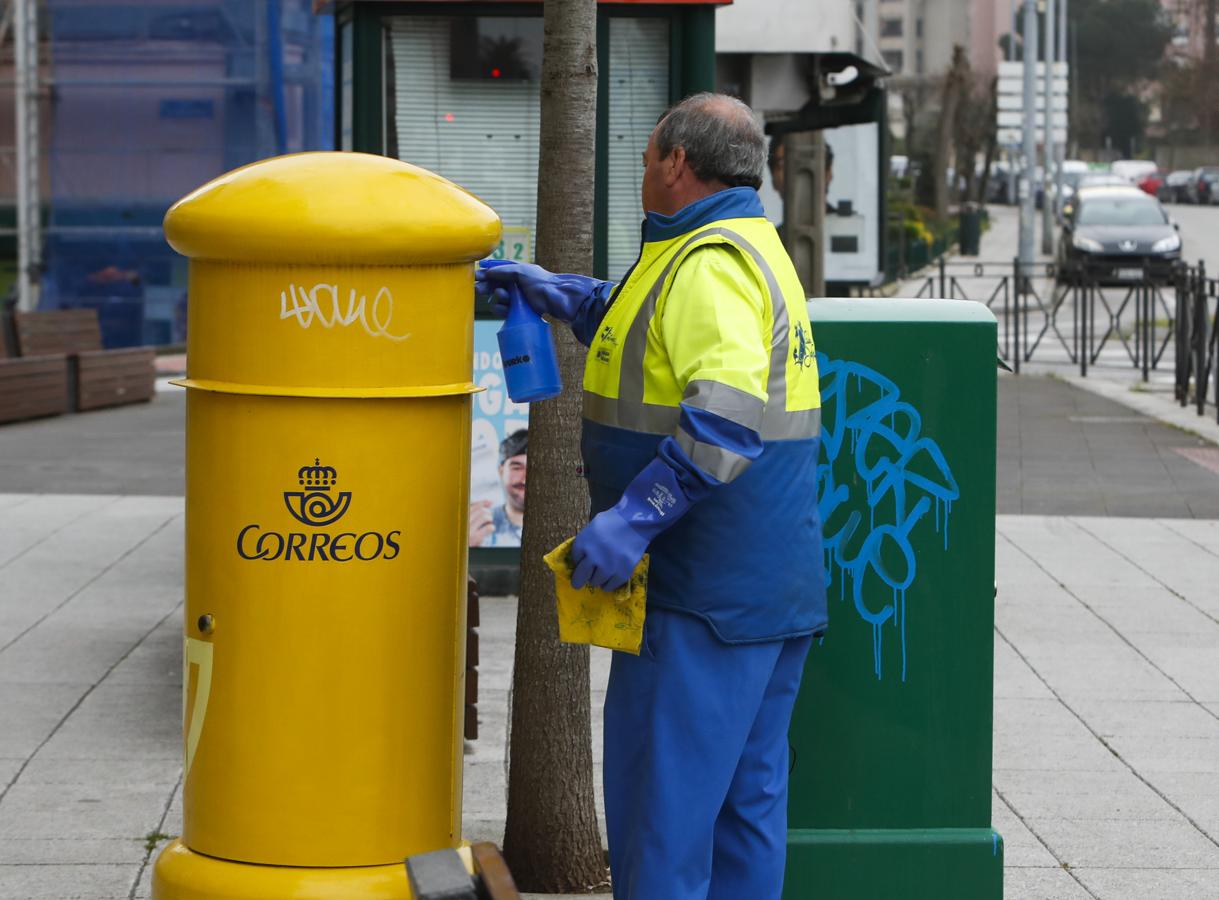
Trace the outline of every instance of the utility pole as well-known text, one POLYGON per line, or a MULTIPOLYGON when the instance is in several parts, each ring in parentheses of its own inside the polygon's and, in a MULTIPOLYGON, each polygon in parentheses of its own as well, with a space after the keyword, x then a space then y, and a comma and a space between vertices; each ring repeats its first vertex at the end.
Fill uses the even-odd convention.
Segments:
POLYGON ((1034 187, 1036 155, 1036 69, 1038 53, 1038 24, 1035 0, 1024 0, 1023 21, 1023 104, 1024 110, 1023 133, 1024 167, 1024 194, 1021 199, 1019 246, 1020 275, 1024 278, 1031 274, 1034 257, 1035 194, 1034 187))
POLYGON ((18 270, 17 274, 18 308, 25 312, 37 307, 41 264, 41 205, 40 186, 38 84, 39 78, 37 0, 10 0, 14 5, 14 33, 15 56, 16 164, 18 270))
POLYGON ((1046 0, 1045 21, 1044 75, 1043 84, 1044 103, 1043 120, 1043 194, 1042 239, 1041 248, 1044 255, 1052 256, 1054 251, 1054 209, 1057 200, 1051 197, 1051 185, 1054 181, 1053 171, 1055 160, 1055 144, 1054 131, 1055 113, 1054 108, 1055 56, 1056 0, 1046 0))

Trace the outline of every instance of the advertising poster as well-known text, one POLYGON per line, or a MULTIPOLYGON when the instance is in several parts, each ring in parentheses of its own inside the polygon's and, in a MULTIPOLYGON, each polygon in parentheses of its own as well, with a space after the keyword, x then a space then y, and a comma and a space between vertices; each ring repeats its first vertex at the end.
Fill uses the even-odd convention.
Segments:
POLYGON ((871 284, 880 272, 880 180, 879 176, 880 128, 879 122, 828 129, 823 134, 833 161, 828 170, 826 230, 828 240, 825 261, 825 279, 831 282, 871 284))
POLYGON ((496 334, 503 323, 493 320, 477 320, 474 329, 474 381, 483 391, 473 396, 469 547, 519 547, 525 504, 528 428, 528 405, 513 403, 506 392, 496 334))

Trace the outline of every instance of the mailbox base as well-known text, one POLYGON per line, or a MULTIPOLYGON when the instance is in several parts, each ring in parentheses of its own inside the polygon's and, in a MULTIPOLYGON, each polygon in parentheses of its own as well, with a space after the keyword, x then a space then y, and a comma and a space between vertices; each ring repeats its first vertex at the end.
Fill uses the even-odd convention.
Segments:
POLYGON ((788 830, 784 900, 815 896, 820 900, 856 900, 860 898, 903 898, 907 900, 1003 900, 1003 841, 996 831, 986 828, 968 829, 874 829, 862 830, 810 829, 788 830))
POLYGON ((154 867, 152 889, 153 900, 297 900, 411 900, 412 896, 404 864, 365 867, 317 868, 256 865, 218 859, 193 852, 178 840, 173 840, 160 854, 154 867))

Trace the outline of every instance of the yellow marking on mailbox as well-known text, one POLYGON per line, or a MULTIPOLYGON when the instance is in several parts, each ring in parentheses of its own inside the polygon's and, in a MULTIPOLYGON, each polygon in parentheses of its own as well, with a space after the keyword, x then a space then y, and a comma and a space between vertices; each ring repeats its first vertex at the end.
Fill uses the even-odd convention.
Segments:
POLYGON ((213 643, 188 637, 185 638, 183 692, 183 710, 186 748, 184 778, 189 775, 203 727, 211 689, 213 665, 213 643), (188 695, 191 665, 197 666, 196 686, 193 705, 189 703, 188 695))

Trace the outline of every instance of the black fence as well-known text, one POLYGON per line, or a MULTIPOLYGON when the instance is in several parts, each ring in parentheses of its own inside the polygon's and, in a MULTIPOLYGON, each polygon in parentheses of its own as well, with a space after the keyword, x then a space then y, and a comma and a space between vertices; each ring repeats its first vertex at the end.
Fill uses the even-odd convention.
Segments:
POLYGON ((1176 349, 1175 390, 1176 398, 1182 407, 1195 404, 1198 415, 1204 415, 1208 394, 1213 391, 1216 405, 1216 414, 1219 421, 1219 367, 1216 363, 1219 338, 1219 282, 1207 277, 1204 263, 1200 262, 1197 266, 1182 272, 1177 291, 1175 338, 1176 349))
POLYGON ((1184 405, 1192 398, 1202 413, 1213 376, 1213 388, 1219 396, 1219 369, 1216 365, 1215 297, 1219 294, 1219 282, 1207 279, 1202 264, 1194 269, 1183 264, 1125 265, 1121 261, 1064 268, 1044 263, 1021 267, 1020 263, 940 259, 931 275, 923 280, 915 296, 973 300, 989 307, 1000 323, 999 348, 1002 359, 1015 373, 1032 360, 1070 363, 1085 377, 1106 350, 1117 350, 1119 364, 1128 364, 1146 379, 1161 365, 1169 349, 1175 347, 1177 398, 1184 405))

